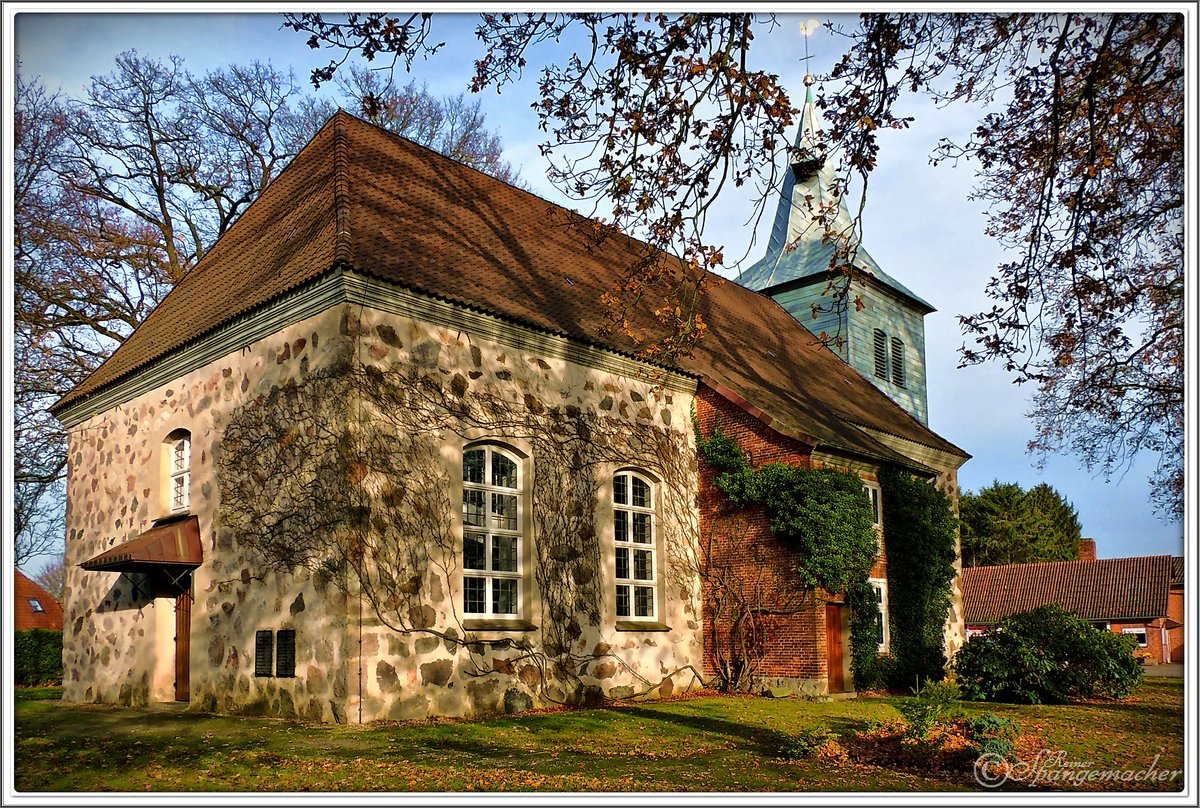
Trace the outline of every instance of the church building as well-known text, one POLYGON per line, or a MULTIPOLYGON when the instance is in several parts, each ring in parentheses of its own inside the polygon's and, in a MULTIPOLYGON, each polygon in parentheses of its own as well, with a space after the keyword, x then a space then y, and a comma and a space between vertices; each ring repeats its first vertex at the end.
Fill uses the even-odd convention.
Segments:
MULTIPOLYGON (((866 312, 847 312, 841 354, 817 342, 790 314, 820 280, 818 243, 787 252, 798 194, 819 188, 825 167, 796 169, 769 254, 750 277, 764 295, 714 276, 698 305, 710 331, 691 355, 666 366, 644 360, 626 337, 606 331, 601 294, 615 288, 643 245, 622 235, 585 249, 574 213, 339 111, 104 364, 51 408, 69 432, 63 698, 81 702, 187 701, 196 709, 344 723, 523 711, 532 707, 664 696, 713 684, 729 655, 720 600, 732 591, 788 606, 760 613, 762 645, 754 649, 755 689, 820 695, 853 690, 846 641, 847 609, 837 593, 797 593, 793 561, 772 538, 761 514, 731 512, 696 452, 696 434, 719 427, 750 452, 755 464, 776 460, 854 472, 878 511, 878 475, 885 466, 906 470, 957 496, 957 469, 969 456, 926 425, 921 317, 932 309, 869 263, 866 312), (876 329, 883 333, 883 376, 871 352, 876 329)), ((883 546, 873 577, 887 643, 887 552, 883 546)), ((962 642, 958 594, 945 623, 948 649, 962 642)), ((634 311, 634 326, 653 334, 657 322, 651 311, 634 311)))

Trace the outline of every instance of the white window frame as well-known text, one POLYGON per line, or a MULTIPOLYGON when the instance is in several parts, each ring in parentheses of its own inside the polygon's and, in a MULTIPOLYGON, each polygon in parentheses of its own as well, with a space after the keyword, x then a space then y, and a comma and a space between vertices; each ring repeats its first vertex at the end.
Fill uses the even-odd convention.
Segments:
POLYGON ((1121 629, 1121 634, 1142 634, 1145 641, 1138 643, 1138 647, 1143 648, 1148 647, 1149 629, 1146 627, 1125 627, 1121 629))
POLYGON ((613 580, 614 614, 617 621, 631 621, 654 622, 658 621, 659 604, 660 556, 657 551, 658 533, 658 520, 657 507, 659 495, 658 486, 652 478, 636 469, 626 468, 613 473, 612 479, 613 525, 613 550, 611 565, 613 580), (649 516, 649 543, 634 541, 633 525, 635 513, 649 516), (649 552, 650 579, 641 579, 636 577, 635 551, 649 552), (650 506, 638 506, 633 503, 633 482, 635 478, 647 486, 650 498, 650 506), (637 588, 650 589, 650 614, 637 615, 637 588), (618 576, 618 557, 622 552, 626 553, 627 562, 626 577, 618 576), (625 480, 626 502, 620 504, 617 500, 618 481, 621 477, 625 480), (628 614, 619 614, 622 587, 627 590, 628 614), (618 521, 625 525, 625 541, 620 540, 617 529, 618 521))
POLYGON ((882 489, 878 482, 863 481, 863 488, 868 497, 873 513, 873 528, 875 532, 877 557, 882 553, 883 545, 883 520, 882 489))
POLYGON ((879 482, 863 481, 863 488, 867 495, 871 505, 873 514, 873 525, 877 530, 881 530, 883 525, 882 490, 879 482))
POLYGON ((890 623, 888 611, 888 591, 886 579, 876 578, 870 578, 869 582, 878 594, 877 597, 879 613, 882 619, 881 623, 882 627, 881 638, 878 648, 879 653, 887 653, 890 648, 890 623))
POLYGON ((463 448, 461 465, 463 500, 461 513, 463 558, 461 604, 464 616, 469 618, 518 620, 524 613, 525 590, 524 573, 525 530, 524 495, 525 477, 523 460, 515 451, 496 443, 473 443, 463 448), (495 515, 492 508, 493 495, 514 496, 516 501, 515 529, 497 527, 488 524, 495 515), (515 571, 492 569, 494 539, 499 536, 515 538, 515 571), (514 464, 516 471, 516 488, 494 485, 491 476, 493 455, 500 455, 514 464), (516 602, 514 612, 495 612, 494 584, 498 581, 516 581, 516 602), (484 569, 469 569, 466 565, 466 543, 468 534, 484 534, 484 569), (467 491, 482 491, 484 503, 484 526, 472 525, 467 522, 467 491), (484 483, 471 482, 466 479, 465 457, 476 450, 484 452, 484 483), (467 579, 484 580, 484 611, 469 611, 467 601, 467 579))
POLYGON ((190 507, 190 483, 191 437, 189 432, 183 431, 168 439, 168 497, 171 514, 186 513, 190 507))

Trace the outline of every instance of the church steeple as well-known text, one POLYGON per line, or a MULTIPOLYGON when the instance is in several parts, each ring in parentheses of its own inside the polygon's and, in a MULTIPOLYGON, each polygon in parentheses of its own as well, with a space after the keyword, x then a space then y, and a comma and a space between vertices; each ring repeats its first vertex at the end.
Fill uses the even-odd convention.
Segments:
POLYGON ((834 164, 828 153, 828 144, 821 128, 812 89, 815 80, 811 74, 805 76, 806 96, 800 119, 800 127, 792 148, 788 150, 789 170, 785 176, 781 199, 772 229, 767 254, 784 252, 789 244, 795 247, 802 241, 823 242, 827 232, 852 237, 853 223, 844 199, 835 193, 838 186, 834 164))
POLYGON ((928 421, 925 383, 923 317, 935 309, 880 268, 860 242, 840 185, 813 96, 813 76, 805 75, 806 94, 794 145, 787 151, 788 162, 765 256, 741 274, 737 282, 774 298, 815 334, 824 333, 831 348, 922 422, 928 421), (836 242, 847 238, 854 247, 854 266, 861 271, 849 300, 859 299, 865 304, 861 309, 854 305, 835 306, 825 293, 836 242))

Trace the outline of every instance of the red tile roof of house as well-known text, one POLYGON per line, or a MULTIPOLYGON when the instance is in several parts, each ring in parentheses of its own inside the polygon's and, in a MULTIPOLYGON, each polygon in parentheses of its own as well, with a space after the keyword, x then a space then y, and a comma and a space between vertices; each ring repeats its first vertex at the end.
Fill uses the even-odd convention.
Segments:
POLYGON ((1185 570, 1184 558, 1180 557, 1172 557, 1172 585, 1184 585, 1185 570))
POLYGON ((37 628, 62 630, 63 626, 63 614, 60 604, 42 587, 19 570, 14 569, 14 596, 15 630, 19 631, 37 628), (31 601, 35 601, 41 607, 41 611, 37 610, 31 601))
MULTIPOLYGON (((620 235, 590 247, 582 241, 576 214, 340 111, 330 120, 258 199, 105 363, 53 407, 55 412, 339 265, 530 327, 629 354, 637 347, 623 335, 604 336, 601 294, 615 290, 643 245, 620 235)), ((908 461, 859 426, 898 436, 967 459, 967 454, 917 421, 824 346, 774 301, 713 274, 699 308, 709 330, 692 357, 679 360, 677 369, 698 377, 781 432, 809 442, 895 462, 908 461)), ((632 315, 634 326, 652 334, 660 328, 648 310, 632 315)))
POLYGON ((1050 604, 1058 604, 1091 620, 1107 620, 1152 618, 1166 616, 1168 593, 1172 578, 1172 557, 1158 556, 975 567, 964 569, 962 579, 964 617, 967 625, 990 625, 1011 614, 1050 604))

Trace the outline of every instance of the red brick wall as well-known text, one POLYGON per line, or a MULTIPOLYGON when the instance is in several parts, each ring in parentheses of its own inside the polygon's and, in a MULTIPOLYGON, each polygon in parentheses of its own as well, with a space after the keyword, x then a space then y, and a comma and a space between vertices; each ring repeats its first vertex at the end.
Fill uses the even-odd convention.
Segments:
POLYGON ((1145 664, 1160 664, 1163 659, 1162 655, 1163 649, 1162 642, 1161 619, 1147 621, 1110 622, 1110 630, 1115 633, 1122 633, 1124 628, 1144 628, 1146 632, 1147 645, 1144 649, 1134 648, 1135 654, 1140 650, 1148 651, 1150 655, 1145 664))
MULTIPOLYGON (((711 677, 717 673, 718 649, 729 649, 736 615, 729 608, 731 590, 758 606, 759 648, 762 656, 757 670, 760 676, 824 680, 827 674, 824 608, 811 593, 804 594, 795 571, 796 556, 781 546, 771 534, 766 514, 760 509, 740 510, 732 508, 713 482, 715 474, 701 462, 700 477, 700 534, 706 570, 703 582, 706 674, 711 677)), ((707 386, 702 385, 697 398, 697 415, 702 435, 709 436, 716 425, 750 454, 752 465, 759 466, 776 461, 810 467, 812 447, 778 433, 707 386)), ((876 567, 882 578, 882 563, 876 567)))
MULTIPOLYGON (((1173 585, 1169 591, 1168 608, 1168 617, 1180 624, 1184 623, 1184 593, 1182 585, 1173 585)), ((1169 661, 1182 663, 1184 659, 1184 629, 1182 625, 1168 630, 1169 661)))

